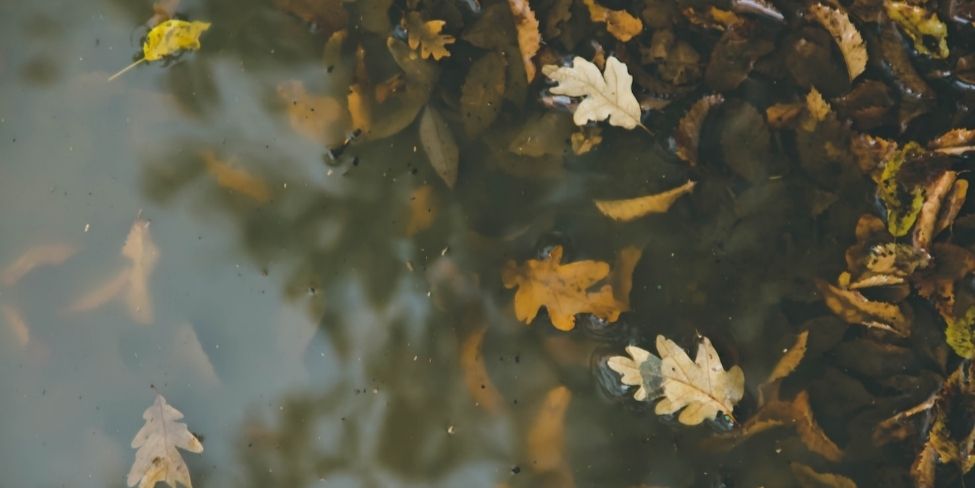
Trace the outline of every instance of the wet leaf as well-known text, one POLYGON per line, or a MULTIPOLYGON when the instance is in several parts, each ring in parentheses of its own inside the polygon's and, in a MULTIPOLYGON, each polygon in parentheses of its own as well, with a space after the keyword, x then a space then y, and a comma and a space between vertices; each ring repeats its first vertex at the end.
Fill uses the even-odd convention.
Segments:
POLYGON ((975 255, 970 250, 956 245, 945 243, 935 243, 932 247, 931 252, 934 264, 923 272, 915 275, 912 279, 916 291, 918 295, 930 301, 943 317, 953 317, 955 304, 955 288, 957 283, 975 271, 975 255))
POLYGON ((828 460, 836 462, 843 458, 843 452, 826 434, 814 419, 807 391, 803 390, 791 401, 784 401, 777 398, 765 404, 743 425, 739 435, 740 439, 748 438, 760 432, 773 428, 783 426, 793 426, 800 439, 809 450, 818 454, 828 460))
POLYGON ((565 149, 565 141, 573 127, 572 123, 564 113, 545 112, 543 114, 529 117, 515 135, 508 145, 509 151, 520 156, 526 156, 535 158, 549 156, 561 156, 565 149))
POLYGON ((929 183, 923 191, 924 197, 917 219, 912 238, 913 245, 921 250, 929 248, 934 237, 942 206, 942 202, 954 188, 957 177, 957 173, 953 171, 945 171, 939 176, 929 183))
POLYGON ((541 36, 539 30, 539 23, 529 4, 529 0, 508 0, 508 4, 515 22, 518 46, 521 53, 525 71, 526 78, 528 82, 533 81, 536 75, 536 69, 533 59, 540 49, 541 43, 541 36))
POLYGON ((924 203, 924 188, 917 186, 908 186, 900 181, 899 174, 909 160, 917 156, 921 149, 916 143, 910 143, 899 150, 892 152, 885 161, 877 186, 878 195, 885 204, 888 214, 887 219, 889 232, 896 238, 907 234, 916 221, 924 203))
POLYGON ((945 317, 946 326, 945 333, 947 343, 955 353, 964 358, 971 359, 975 356, 975 346, 972 327, 975 326, 975 306, 969 308, 959 317, 951 316, 945 317))
POLYGON ((771 135, 764 119, 760 113, 750 104, 739 101, 728 102, 725 107, 720 134, 721 147, 725 162, 735 173, 751 183, 755 184, 766 181, 769 175, 769 167, 771 163, 771 135), (748 140, 747 144, 741 143, 748 140))
POLYGON ((411 237, 424 230, 428 229, 433 223, 437 212, 437 208, 434 203, 433 192, 433 187, 430 185, 422 185, 414 190, 411 194, 409 200, 409 219, 406 224, 405 233, 406 237, 411 237))
POLYGON ((446 46, 455 42, 454 36, 440 34, 446 22, 442 20, 434 20, 424 21, 419 12, 409 12, 405 17, 406 26, 408 33, 408 46, 414 50, 418 49, 422 60, 432 57, 435 61, 451 55, 446 46))
POLYGON ((482 346, 487 327, 481 327, 469 334, 464 340, 460 347, 460 365, 468 392, 478 405, 484 408, 491 413, 497 413, 504 406, 504 400, 492 381, 485 366, 482 346))
POLYGON ((617 300, 621 303, 624 310, 628 310, 630 303, 629 297, 632 290, 633 276, 634 271, 642 256, 642 249, 635 246, 626 246, 617 253, 616 259, 611 274, 613 290, 617 300))
POLYGON ((758 59, 774 50, 775 45, 761 29, 758 25, 750 22, 742 22, 731 26, 726 30, 712 51, 705 72, 705 77, 709 86, 714 90, 722 92, 735 89, 747 78, 758 59))
POLYGON ((584 98, 575 110, 573 119, 576 124, 582 126, 591 121, 599 121, 608 120, 611 125, 629 129, 640 126, 641 113, 639 104, 632 92, 631 86, 633 78, 627 71, 626 65, 611 55, 607 60, 604 72, 600 74, 598 68, 592 63, 580 57, 575 57, 571 67, 560 67, 553 65, 545 65, 542 70, 547 77, 559 84, 549 90, 554 94, 584 98))
POLYGON ((819 122, 823 122, 831 112, 831 108, 825 100, 820 92, 813 87, 806 96, 806 108, 807 112, 814 121, 819 122))
POLYGON ((766 381, 767 384, 783 379, 791 374, 798 366, 804 357, 807 349, 808 331, 804 331, 797 335, 795 343, 785 352, 776 364, 766 381))
POLYGON ((587 153, 599 146, 602 141, 601 128, 597 126, 582 126, 579 130, 572 133, 570 137, 570 142, 573 153, 577 155, 582 155, 587 153))
POLYGON ((936 236, 943 231, 953 226, 955 221, 965 202, 967 196, 968 184, 968 180, 957 179, 954 183, 951 191, 942 202, 939 212, 938 219, 933 231, 932 236, 936 236))
POLYGON ((326 146, 334 146, 339 144, 344 140, 349 129, 349 121, 346 112, 339 101, 333 97, 313 95, 307 92, 303 83, 298 81, 286 81, 278 85, 277 92, 280 99, 285 105, 287 109, 288 119, 292 129, 310 140, 326 146))
POLYGON ((826 305, 832 312, 845 321, 852 324, 859 324, 888 331, 901 336, 908 336, 910 332, 910 322, 898 305, 890 303, 869 300, 856 290, 842 289, 819 280, 817 284, 826 305))
POLYGON ((531 462, 532 470, 539 472, 545 472, 561 469, 566 462, 565 453, 565 417, 572 397, 571 390, 561 385, 548 390, 528 432, 526 450, 531 462))
POLYGON ((858 77, 865 69, 868 58, 868 54, 863 39, 844 11, 821 4, 815 4, 810 7, 810 14, 829 32, 840 49, 851 81, 858 77))
POLYGON ((805 465, 793 462, 790 467, 798 483, 801 488, 857 488, 857 485, 850 479, 840 475, 829 473, 820 473, 805 465))
POLYGON ((627 222, 650 214, 667 212, 674 203, 682 196, 692 191, 696 182, 690 181, 678 187, 659 193, 634 198, 618 200, 594 200, 595 205, 602 214, 616 221, 627 222))
POLYGON ((612 286, 607 283, 595 291, 589 291, 595 284, 608 277, 610 269, 608 263, 590 260, 561 264, 563 251, 561 246, 556 246, 544 260, 530 259, 520 266, 509 260, 502 271, 502 279, 506 288, 518 288, 514 298, 515 314, 518 320, 530 325, 541 307, 545 307, 553 325, 564 332, 575 328, 575 314, 590 313, 611 323, 618 319, 622 306, 614 297, 612 286))
POLYGON ((48 245, 40 245, 32 247, 23 253, 0 273, 0 281, 6 286, 12 286, 37 267, 62 264, 76 253, 76 247, 65 244, 50 244, 48 245))
POLYGON ((476 47, 487 50, 502 50, 510 47, 513 38, 517 37, 511 10, 502 3, 495 3, 486 7, 476 22, 463 32, 462 38, 476 47))
POLYGON ((698 153, 701 129, 711 109, 724 102, 724 97, 718 93, 702 97, 692 105, 678 123, 677 128, 673 136, 675 152, 681 159, 693 166, 698 164, 698 153))
POLYGON ((949 54, 947 43, 948 28, 933 12, 929 12, 923 7, 900 1, 885 0, 885 8, 890 19, 896 22, 901 28, 913 41, 915 49, 920 53, 939 59, 947 58, 949 54))
POLYGON ((150 62, 160 60, 166 57, 175 55, 182 51, 193 50, 198 50, 201 46, 199 39, 203 32, 207 31, 211 24, 207 22, 170 19, 160 23, 150 30, 143 45, 143 57, 111 76, 107 81, 111 81, 143 62, 150 62))
POLYGON ((971 129, 954 129, 945 133, 928 143, 928 147, 938 153, 950 155, 958 155, 973 151, 975 151, 975 130, 971 129))
POLYGON ((267 203, 271 196, 270 190, 265 182, 243 169, 235 167, 219 159, 212 150, 206 150, 201 153, 206 169, 216 180, 218 185, 249 198, 259 203, 267 203))
POLYGON ((702 336, 694 362, 677 344, 659 334, 655 342, 660 358, 638 347, 631 346, 626 349, 630 357, 616 356, 609 358, 607 365, 622 376, 621 380, 624 385, 638 385, 633 398, 642 401, 652 401, 660 399, 655 408, 657 415, 668 415, 681 411, 678 420, 685 425, 697 425, 706 420, 714 419, 720 412, 732 418, 734 407, 744 394, 744 374, 738 366, 725 371, 718 355, 708 338, 702 336))
POLYGON ((587 7, 592 21, 599 23, 605 23, 609 33, 622 42, 627 42, 642 32, 643 28, 642 22, 637 18, 625 10, 613 10, 600 5, 594 0, 583 0, 583 4, 587 7))
POLYGON ((419 137, 423 148, 433 168, 449 188, 453 188, 456 182, 458 174, 459 151, 450 127, 433 107, 428 105, 421 118, 419 128, 419 137))
POLYGON ((492 124, 500 112, 505 90, 505 64, 504 57, 496 52, 489 52, 476 61, 471 68, 462 87, 461 96, 461 109, 466 132, 470 135, 477 135, 492 124))
POLYGON ((143 414, 143 418, 146 422, 132 440, 131 447, 137 449, 134 462, 127 476, 127 485, 132 487, 139 483, 139 488, 150 488, 163 481, 170 486, 176 488, 178 483, 188 488, 192 488, 190 474, 184 461, 177 448, 196 453, 203 453, 204 446, 188 429, 185 423, 178 421, 183 418, 183 414, 167 403, 162 395, 157 394, 155 401, 143 414))

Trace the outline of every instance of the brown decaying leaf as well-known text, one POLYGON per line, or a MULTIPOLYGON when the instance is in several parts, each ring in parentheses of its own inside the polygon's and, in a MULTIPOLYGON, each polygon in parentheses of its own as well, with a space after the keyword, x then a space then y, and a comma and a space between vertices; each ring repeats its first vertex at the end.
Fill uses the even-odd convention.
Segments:
POLYGON ((13 285, 36 268, 41 266, 61 264, 75 254, 76 247, 66 244, 52 244, 48 245, 40 245, 32 247, 23 253, 0 273, 0 282, 9 287, 13 285))
POLYGON ((935 235, 935 231, 943 200, 953 188, 958 174, 953 171, 945 171, 927 186, 925 193, 925 199, 920 211, 912 236, 913 244, 917 249, 928 249, 935 235))
POLYGON ((598 126, 583 126, 577 131, 572 133, 570 137, 571 148, 574 154, 581 155, 588 153, 596 147, 602 142, 601 128, 598 126))
POLYGON ((905 337, 910 334, 910 322, 898 305, 890 303, 869 300, 856 290, 842 289, 825 282, 818 280, 817 285, 828 308, 841 319, 852 324, 860 324, 869 327, 887 331, 905 337))
POLYGON ((634 37, 642 32, 643 28, 642 22, 637 18, 625 10, 612 10, 596 3, 595 0, 583 0, 584 5, 588 8, 591 20, 598 23, 605 23, 607 27, 607 31, 620 41, 627 42, 634 37))
POLYGON ((966 200, 968 187, 968 181, 963 179, 957 179, 954 183, 953 188, 943 203, 932 235, 936 236, 952 226, 966 200))
POLYGON ((795 342, 783 355, 775 365, 766 382, 771 383, 786 377, 794 371, 804 357, 807 349, 808 331, 802 331, 796 338, 795 342))
POLYGON ((676 155, 694 167, 698 163, 698 156, 700 133, 705 120, 711 109, 723 103, 724 99, 721 94, 713 94, 702 97, 693 104, 679 121, 675 132, 673 136, 676 155))
POLYGON ((270 191, 266 183, 243 169, 235 167, 219 159, 211 149, 203 150, 201 155, 208 172, 215 178, 218 185, 247 197, 259 203, 265 203, 270 200, 270 191))
POLYGON ((287 81, 278 85, 277 90, 279 97, 287 106, 288 119, 292 128, 301 135, 315 142, 328 146, 336 145, 343 141, 348 127, 348 118, 344 109, 338 100, 332 97, 310 95, 301 81, 287 81))
POLYGON ((814 420, 807 391, 803 390, 791 401, 785 401, 776 399, 767 403, 760 408, 758 412, 743 425, 741 430, 738 434, 739 439, 744 439, 771 428, 782 426, 793 426, 802 441, 810 451, 814 452, 831 461, 838 462, 843 456, 843 452, 825 433, 814 420))
POLYGON ((524 64, 526 77, 528 82, 533 81, 536 75, 536 69, 533 59, 540 49, 541 43, 541 36, 539 30, 539 23, 529 4, 529 0, 508 0, 508 4, 515 22, 515 26, 517 31, 517 40, 524 64))
POLYGON ((816 88, 811 88, 806 98, 806 109, 809 114, 816 122, 820 122, 824 121, 831 111, 831 108, 822 95, 816 88))
POLYGON ((611 274, 613 290, 617 301, 621 303, 621 307, 624 311, 629 309, 630 302, 629 298, 632 287, 632 276, 634 271, 642 256, 642 248, 634 246, 627 246, 618 251, 614 265, 611 274))
POLYGON ((470 395, 474 400, 476 406, 482 407, 490 413, 497 413, 504 405, 504 400, 492 381, 485 366, 482 350, 483 340, 488 327, 481 327, 468 335, 463 341, 460 348, 460 367, 463 374, 464 382, 470 395))
POLYGON ((414 190, 410 195, 409 204, 409 218, 405 230, 405 236, 411 237, 422 231, 427 229, 432 225, 437 213, 437 208, 433 196, 433 187, 430 185, 422 185, 414 190))
POLYGON ((518 288, 514 298, 515 314, 518 320, 530 325, 541 307, 546 307, 553 326, 565 332, 575 327, 575 315, 579 313, 590 313, 611 323, 617 320, 623 307, 615 298, 611 285, 606 284, 594 292, 588 289, 609 275, 609 265, 604 262, 589 260, 560 264, 563 253, 562 246, 556 246, 544 260, 531 259, 519 266, 513 261, 507 262, 502 271, 502 279, 506 288, 518 288))
POLYGON ((419 128, 419 135, 422 146, 433 168, 449 188, 453 189, 458 176, 459 150, 449 125, 445 122, 436 109, 428 105, 421 118, 419 128))
POLYGON ((790 467, 796 479, 799 484, 800 488, 857 488, 857 484, 847 477, 831 473, 821 473, 816 471, 809 466, 793 462, 790 467))
POLYGON ((527 435, 526 448, 532 470, 538 472, 547 472, 561 469, 566 462, 565 455, 565 417, 572 397, 570 389, 560 385, 549 390, 546 394, 542 404, 536 414, 527 435))
POLYGON ((934 448, 928 444, 924 444, 915 459, 910 468, 910 474, 915 483, 915 488, 935 488, 935 483, 937 458, 937 454, 934 448))
POLYGON ((912 278, 916 292, 922 297, 930 301, 942 316, 949 317, 954 315, 955 295, 955 283, 975 271, 975 255, 970 250, 956 245, 945 243, 937 243, 933 245, 931 253, 934 257, 934 265, 930 268, 912 278))
POLYGON ((967 129, 962 128, 950 130, 928 143, 928 147, 938 153, 950 155, 960 155, 975 150, 975 129, 967 129))
POLYGON ((617 221, 626 222, 651 214, 667 212, 670 208, 681 196, 692 191, 697 182, 690 181, 678 187, 659 193, 634 198, 618 200, 594 200, 595 205, 602 214, 617 221))
POLYGON ((446 22, 442 20, 434 20, 424 21, 419 12, 408 12, 404 19, 408 33, 408 44, 411 49, 418 50, 422 59, 433 57, 435 61, 451 55, 446 46, 455 42, 455 37, 441 33, 446 22))
POLYGON ((864 134, 858 134, 851 138, 850 149, 857 161, 857 164, 863 174, 870 174, 876 171, 880 163, 888 159, 893 152, 897 150, 898 146, 895 142, 882 138, 864 134))
POLYGON ((796 122, 803 113, 805 106, 800 103, 777 103, 766 108, 766 119, 770 127, 775 128, 785 128, 792 127, 794 122, 796 122))
POLYGON ((11 332, 16 339, 18 344, 23 348, 29 344, 30 340, 30 328, 23 315, 18 308, 12 305, 3 303, 5 304, 0 304, 0 310, 11 332))
POLYGON ((840 49, 851 81, 858 77, 865 69, 868 58, 867 50, 863 39, 844 11, 821 4, 815 4, 810 7, 810 14, 829 32, 840 49))
POLYGON ((85 295, 70 306, 69 310, 73 312, 87 311, 98 307, 124 292, 126 305, 133 320, 142 324, 149 324, 153 318, 153 307, 148 287, 148 280, 159 259, 159 251, 151 239, 149 228, 149 222, 140 216, 133 224, 122 248, 122 254, 131 264, 106 283, 85 295))

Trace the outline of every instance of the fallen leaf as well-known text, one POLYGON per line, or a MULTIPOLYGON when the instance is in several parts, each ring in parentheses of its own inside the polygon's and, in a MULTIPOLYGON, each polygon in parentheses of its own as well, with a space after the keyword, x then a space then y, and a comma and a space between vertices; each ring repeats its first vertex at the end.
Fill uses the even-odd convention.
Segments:
POLYGON ((907 234, 916 221, 924 203, 924 188, 919 186, 907 186, 899 181, 899 175, 909 159, 915 157, 923 149, 915 143, 909 143, 899 150, 893 151, 885 161, 877 185, 877 192, 887 209, 888 230, 894 237, 900 237, 907 234))
POLYGON ((799 103, 777 103, 766 108, 766 119, 770 127, 777 128, 791 128, 803 113, 806 105, 799 103))
POLYGON ((975 150, 975 129, 969 129, 962 128, 950 130, 928 143, 928 147, 938 153, 950 155, 960 155, 975 150))
POLYGON ((605 23, 607 27, 607 31, 620 41, 627 42, 642 32, 643 26, 641 21, 625 10, 612 10, 596 3, 595 0, 583 0, 583 4, 587 7, 592 21, 600 23, 605 23))
POLYGON ((934 265, 913 276, 912 281, 918 295, 928 300, 939 312, 944 317, 950 317, 954 315, 956 283, 966 278, 970 273, 975 272, 975 255, 970 250, 956 245, 945 243, 937 243, 932 246, 931 252, 934 265))
POLYGON ((848 323, 858 324, 891 332, 901 336, 908 336, 910 332, 910 322, 897 304, 869 300, 856 290, 842 289, 822 281, 817 281, 817 285, 823 297, 826 306, 836 315, 848 323))
POLYGON ((596 206, 602 214, 617 221, 626 222, 654 213, 665 213, 681 196, 692 191, 697 182, 690 181, 678 187, 656 194, 621 200, 593 200, 596 206))
POLYGON ((436 61, 451 55, 446 46, 455 42, 455 37, 440 33, 447 22, 440 20, 434 20, 424 21, 419 12, 409 12, 405 17, 406 27, 408 34, 408 44, 410 48, 415 50, 419 48, 421 59, 427 59, 431 57, 436 61))
POLYGON ((17 307, 7 304, 0 304, 0 309, 9 328, 12 333, 21 347, 26 347, 30 342, 30 329, 23 315, 17 307))
POLYGON ((517 39, 525 70, 525 74, 528 82, 533 81, 536 75, 536 69, 533 59, 538 52, 541 46, 541 36, 539 30, 539 23, 529 4, 529 0, 508 0, 508 4, 515 22, 515 26, 517 31, 517 39))
POLYGON ((406 226, 405 235, 411 237, 424 230, 428 229, 432 224, 437 212, 433 196, 433 187, 430 185, 422 185, 414 190, 410 196, 409 206, 410 216, 406 226))
POLYGON ((783 379, 792 373, 796 368, 804 357, 807 349, 808 330, 802 332, 797 336, 794 344, 786 351, 775 365, 766 382, 768 384, 783 379))
POLYGON ((372 125, 372 106, 371 99, 368 94, 367 86, 357 83, 350 86, 347 93, 347 104, 350 116, 351 126, 355 130, 365 134, 370 132, 372 125))
POLYGON ((428 105, 421 117, 419 128, 419 137, 423 148, 432 166, 436 172, 449 188, 453 189, 458 175, 459 151, 450 127, 443 119, 436 109, 428 105))
POLYGON ((492 51, 479 58, 471 67, 461 89, 461 111, 466 132, 470 135, 477 135, 492 124, 500 112, 505 90, 505 61, 503 56, 496 52, 492 51))
POLYGON ((952 315, 945 317, 946 327, 945 332, 946 342, 958 356, 968 359, 972 359, 975 355, 975 345, 973 333, 973 326, 975 326, 975 305, 967 309, 964 314, 959 317, 952 315))
POLYGON ((588 289, 609 275, 609 266, 605 262, 586 260, 560 265, 564 249, 557 245, 544 260, 530 259, 520 266, 510 260, 501 272, 505 288, 518 288, 514 300, 516 318, 527 324, 531 323, 542 306, 546 307, 552 323, 557 328, 565 332, 575 327, 575 315, 579 313, 590 313, 609 322, 616 322, 621 312, 621 304, 615 299, 611 285, 606 284, 594 292, 588 289))
POLYGON ((601 128, 597 126, 582 126, 579 130, 572 133, 570 137, 570 142, 573 153, 577 155, 584 155, 600 145, 602 141, 601 128))
POLYGON ((212 150, 205 150, 200 154, 208 171, 216 180, 218 185, 245 196, 259 203, 266 203, 270 198, 270 191, 266 183, 243 169, 234 167, 218 158, 212 150))
POLYGON ((616 260, 612 269, 611 275, 613 288, 617 301, 621 303, 624 310, 628 310, 630 302, 629 298, 632 288, 632 278, 634 271, 642 256, 642 248, 634 246, 626 246, 617 253, 616 260))
POLYGON ((475 401, 477 406, 481 406, 491 413, 498 413, 504 404, 504 400, 492 381, 485 366, 482 350, 482 346, 487 327, 481 327, 474 331, 464 339, 460 347, 460 366, 468 392, 475 401))
POLYGON ((806 98, 806 108, 807 112, 814 121, 819 122, 824 121, 831 111, 831 108, 822 95, 816 88, 811 88, 806 98))
POLYGON ((559 84, 549 90, 553 94, 584 98, 574 111, 573 120, 576 125, 584 125, 591 121, 599 121, 608 120, 611 125, 633 130, 637 126, 643 127, 640 122, 641 116, 639 103, 631 90, 633 78, 627 71, 626 65, 611 55, 607 60, 604 73, 600 74, 598 68, 592 63, 580 57, 575 57, 571 67, 560 67, 553 65, 547 65, 542 68, 543 74, 559 84))
POLYGON ((833 462, 838 462, 843 456, 843 452, 825 433, 815 421, 812 412, 807 391, 803 390, 791 401, 786 401, 775 399, 766 403, 742 427, 741 431, 737 435, 737 440, 743 440, 767 429, 783 426, 793 426, 800 439, 810 451, 814 452, 833 462))
POLYGON ((702 97, 693 104, 677 124, 677 129, 673 136, 675 151, 678 157, 693 166, 698 164, 700 133, 707 116, 713 108, 724 102, 724 97, 718 93, 702 97))
POLYGON ((3 271, 0 275, 0 280, 6 286, 12 286, 37 267, 51 265, 60 265, 76 253, 76 247, 65 244, 51 244, 49 245, 41 245, 32 247, 22 254, 3 271))
POLYGON ((857 484, 850 479, 840 475, 829 473, 820 473, 805 465, 793 462, 790 467, 796 480, 799 484, 800 488, 857 488, 857 484))
POLYGON ((655 339, 659 358, 647 351, 635 346, 625 348, 630 357, 616 356, 608 358, 607 365, 621 375, 621 382, 625 385, 639 386, 634 395, 635 400, 652 402, 659 399, 654 411, 659 415, 666 415, 681 411, 678 419, 681 424, 692 426, 714 418, 721 412, 733 419, 732 413, 735 405, 742 398, 744 391, 744 376, 742 370, 737 366, 725 371, 709 339, 702 337, 698 347, 696 358, 693 362, 681 348, 661 334, 655 339))
POLYGON ((211 24, 207 22, 170 19, 160 23, 150 30, 143 45, 143 57, 110 77, 107 81, 111 81, 143 62, 150 62, 159 60, 186 50, 198 50, 201 46, 199 37, 210 28, 211 24))
POLYGON ((923 7, 900 1, 885 0, 884 4, 889 17, 900 26, 903 31, 911 38, 917 51, 933 58, 942 59, 947 58, 949 54, 947 43, 948 30, 946 25, 939 19, 935 13, 926 11, 923 7))
POLYGON ((183 414, 167 403, 162 395, 157 394, 155 401, 143 414, 143 418, 146 422, 132 440, 131 447, 137 449, 134 462, 127 476, 127 486, 132 487, 139 483, 139 488, 150 488, 163 481, 174 488, 180 483, 188 488, 192 488, 191 478, 187 467, 177 448, 200 454, 204 449, 202 443, 188 429, 185 423, 178 421, 183 418, 183 414))
POLYGON ((278 84, 277 91, 280 100, 286 104, 289 123, 296 132, 310 140, 326 146, 335 146, 343 141, 349 128, 349 121, 346 112, 339 101, 333 97, 312 95, 307 92, 303 83, 298 81, 288 81, 278 84))
POLYGON ((527 435, 526 448, 527 454, 531 461, 531 470, 538 472, 547 472, 561 469, 566 461, 565 456, 565 417, 572 397, 571 390, 561 385, 548 390, 542 404, 535 416, 527 435))
MULTIPOLYGON (((945 171, 926 186, 923 193, 924 197, 917 219, 912 238, 913 245, 917 248, 922 249, 929 248, 934 238, 941 210, 942 202, 954 188, 957 177, 957 173, 953 171, 945 171)), ((967 193, 967 183, 965 189, 967 193)))
POLYGON ((938 219, 933 230, 932 236, 936 236, 946 229, 952 227, 967 197, 968 181, 963 179, 956 179, 950 192, 943 202, 939 211, 938 219))
POLYGON ((844 11, 818 3, 810 6, 810 14, 829 32, 840 49, 851 81, 858 77, 865 69, 868 58, 867 50, 863 39, 844 11))

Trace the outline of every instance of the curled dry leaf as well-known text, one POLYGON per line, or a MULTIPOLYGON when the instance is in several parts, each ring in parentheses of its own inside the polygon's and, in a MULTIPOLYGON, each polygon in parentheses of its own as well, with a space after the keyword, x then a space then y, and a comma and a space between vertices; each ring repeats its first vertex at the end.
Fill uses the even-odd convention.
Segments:
POLYGON ((219 159, 213 151, 208 149, 200 153, 207 170, 215 179, 218 185, 240 194, 262 204, 270 200, 270 190, 265 182, 243 169, 235 167, 219 159))
POLYGON ((204 449, 202 443, 190 432, 185 423, 178 421, 183 418, 183 414, 167 403, 162 395, 157 394, 155 401, 143 414, 143 418, 146 422, 132 440, 131 447, 137 449, 134 462, 127 476, 127 486, 132 487, 139 483, 139 488, 152 488, 159 482, 164 482, 174 488, 180 483, 188 488, 192 488, 191 476, 185 463, 177 448, 200 454, 204 449))
POLYGON ((449 188, 453 189, 458 175, 459 151, 452 132, 449 126, 443 119, 436 109, 428 105, 421 118, 419 128, 419 137, 423 148, 432 166, 436 172, 449 188))
POLYGON ((829 32, 840 49, 851 81, 858 77, 865 69, 868 58, 867 50, 863 39, 844 11, 818 3, 810 6, 810 12, 814 19, 818 22, 829 32))
POLYGON ((76 253, 76 247, 65 244, 36 245, 26 251, 0 273, 0 282, 9 287, 15 284, 22 278, 38 267, 50 265, 60 265, 76 253))
POLYGON ((638 126, 642 127, 640 105, 632 91, 632 77, 627 71, 626 65, 611 55, 607 60, 605 69, 602 75, 594 64, 580 57, 575 57, 571 67, 560 67, 553 65, 545 65, 542 70, 547 77, 559 84, 549 90, 555 95, 565 95, 571 97, 584 97, 574 112, 573 119, 576 125, 584 125, 591 121, 609 120, 609 124, 627 129, 632 129, 638 126))
POLYGON ((548 390, 542 404, 535 416, 526 439, 526 451, 532 461, 531 466, 534 471, 545 472, 562 469, 566 461, 565 456, 565 417, 572 397, 571 390, 561 385, 548 390))
POLYGON ((868 327, 884 330, 905 337, 910 334, 910 322, 898 305, 890 303, 869 300, 856 290, 842 289, 822 281, 817 281, 817 285, 823 297, 826 306, 836 315, 848 323, 864 325, 868 327))
POLYGON ((406 27, 408 34, 408 44, 411 49, 415 50, 419 49, 422 60, 432 57, 435 61, 451 55, 446 46, 455 42, 455 37, 440 33, 447 22, 440 20, 434 20, 424 21, 419 12, 409 12, 405 17, 406 27))
POLYGON ((693 190, 696 182, 690 180, 683 185, 661 193, 620 200, 594 200, 595 205, 602 214, 619 222, 627 222, 650 214, 667 212, 677 199, 693 190))
POLYGON ((724 97, 718 93, 702 97, 693 104, 679 121, 673 137, 675 152, 681 159, 693 166, 698 164, 698 156, 700 133, 707 116, 712 109, 724 102, 724 97))
POLYGON ((809 466, 793 462, 790 467, 798 483, 800 488, 857 488, 857 484, 847 477, 831 473, 821 473, 816 471, 809 466))
POLYGON ((539 23, 529 4, 529 0, 508 0, 508 4, 515 22, 518 44, 524 65, 526 77, 528 82, 533 81, 536 75, 536 69, 533 59, 538 52, 541 45, 541 36, 539 30, 539 23))
POLYGON ((607 31, 619 40, 623 42, 627 42, 642 32, 643 28, 642 22, 637 18, 625 10, 613 10, 597 4, 595 0, 583 0, 584 5, 588 8, 591 20, 598 23, 605 23, 607 27, 607 31))
POLYGON ((720 412, 732 418, 733 408, 744 394, 744 374, 737 365, 725 371, 716 351, 708 338, 702 336, 694 362, 677 344, 659 334, 655 342, 660 358, 638 347, 630 346, 626 350, 631 357, 615 356, 608 359, 607 365, 621 375, 622 384, 638 386, 633 398, 642 401, 652 401, 660 399, 655 408, 657 415, 668 415, 680 411, 678 421, 685 425, 697 425, 706 420, 714 419, 720 412))
POLYGON ((466 337, 460 347, 460 365, 467 390, 478 406, 482 407, 491 413, 497 413, 504 404, 503 398, 493 383, 485 366, 482 350, 483 341, 487 328, 482 326, 466 337))
POLYGON ((501 273, 505 288, 518 288, 514 298, 515 314, 517 318, 527 324, 531 323, 542 306, 546 307, 552 323, 556 328, 567 331, 575 327, 575 315, 579 313, 590 313, 611 323, 617 320, 623 305, 617 301, 609 283, 594 291, 588 291, 593 285, 609 276, 609 265, 604 262, 589 260, 561 264, 563 249, 557 245, 544 260, 531 259, 519 266, 513 261, 507 262, 501 273))
POLYGON ((929 12, 922 7, 901 1, 885 0, 884 4, 889 18, 898 24, 905 33, 912 39, 915 48, 918 52, 934 58, 941 59, 947 58, 949 54, 947 43, 948 28, 933 12, 929 12))

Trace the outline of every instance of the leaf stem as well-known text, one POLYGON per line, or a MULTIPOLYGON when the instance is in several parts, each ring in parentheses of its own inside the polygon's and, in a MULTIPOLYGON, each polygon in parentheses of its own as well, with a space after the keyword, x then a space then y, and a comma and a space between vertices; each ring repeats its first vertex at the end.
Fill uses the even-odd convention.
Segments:
POLYGON ((639 123, 638 126, 639 127, 645 131, 648 135, 652 136, 654 135, 652 131, 644 125, 641 123, 639 123))
POLYGON ((123 74, 129 71, 145 61, 144 57, 129 65, 124 68, 110 77, 109 77, 107 81, 110 82, 117 78, 123 74))

